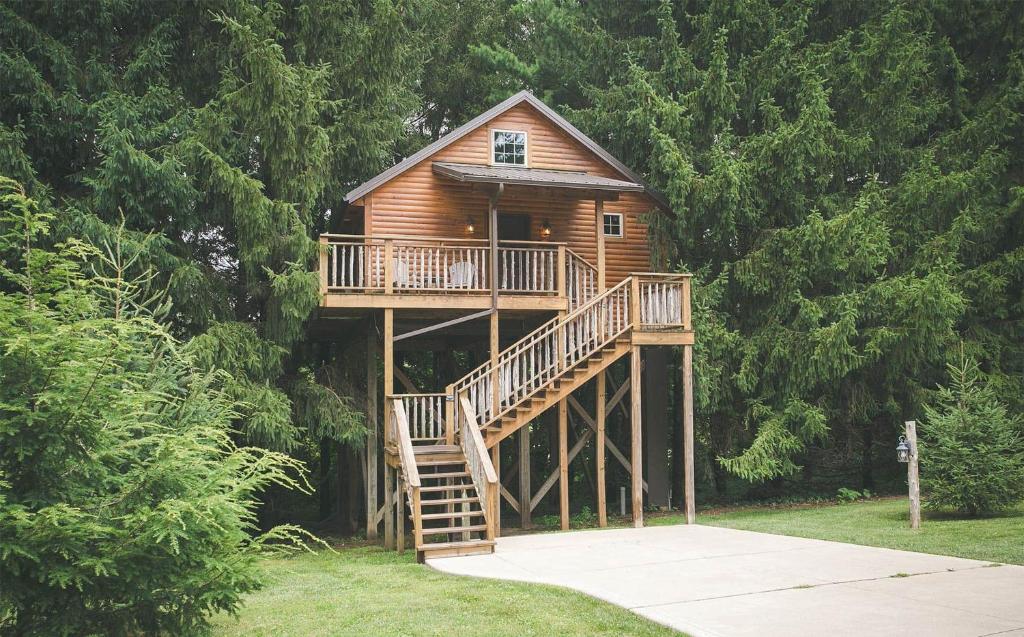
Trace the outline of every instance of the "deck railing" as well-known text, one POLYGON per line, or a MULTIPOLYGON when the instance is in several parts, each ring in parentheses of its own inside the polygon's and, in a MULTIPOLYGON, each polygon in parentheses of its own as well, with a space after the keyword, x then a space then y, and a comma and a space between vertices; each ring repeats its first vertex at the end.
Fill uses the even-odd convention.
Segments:
POLYGON ((495 527, 498 516, 497 509, 500 503, 499 483, 476 419, 471 406, 465 396, 461 396, 459 410, 459 443, 464 453, 472 480, 479 496, 487 527, 485 539, 492 540, 496 537, 495 527))
MULTIPOLYGON (((409 424, 403 401, 397 398, 392 398, 389 422, 388 423, 390 439, 395 442, 404 475, 403 481, 405 489, 413 515, 413 527, 415 544, 418 548, 422 543, 422 520, 420 516, 421 482, 416 463, 410 432, 409 424)), ((405 519, 401 515, 401 507, 399 504, 399 520, 405 519)), ((399 531, 399 538, 404 537, 404 531, 399 531)))
POLYGON ((691 329, 690 307, 689 303, 690 291, 690 277, 686 275, 648 273, 636 275, 639 303, 640 324, 642 329, 659 329, 674 328, 691 329))
MULTIPOLYGON (((402 294, 490 294, 490 248, 485 240, 461 239, 425 239, 397 236, 321 235, 320 285, 325 293, 402 294)), ((585 303, 596 294, 597 271, 591 264, 561 244, 548 242, 502 241, 498 248, 498 288, 501 293, 551 296, 566 295, 571 310, 585 303)))
POLYGON ((394 395, 395 399, 401 400, 407 419, 410 438, 413 444, 433 444, 442 443, 449 440, 452 433, 446 425, 445 414, 445 393, 431 393, 429 394, 402 394, 394 395))

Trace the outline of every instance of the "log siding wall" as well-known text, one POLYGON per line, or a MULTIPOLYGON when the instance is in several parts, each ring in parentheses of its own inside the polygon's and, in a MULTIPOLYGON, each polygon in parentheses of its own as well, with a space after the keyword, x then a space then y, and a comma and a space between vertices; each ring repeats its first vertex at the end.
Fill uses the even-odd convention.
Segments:
MULTIPOLYGON (((585 171, 591 174, 621 179, 620 174, 554 125, 530 105, 521 103, 379 187, 365 198, 366 233, 412 235, 427 238, 451 237, 464 238, 467 218, 472 218, 476 231, 472 238, 487 239, 487 196, 481 190, 435 175, 431 169, 433 160, 473 164, 490 164, 490 133, 495 129, 527 131, 528 167, 585 171)), ((594 200, 568 200, 563 193, 539 194, 536 189, 527 190, 508 187, 499 202, 499 212, 530 215, 532 240, 539 240, 543 222, 548 221, 552 227, 551 242, 562 242, 596 265, 596 250, 594 200)), ((640 217, 656 207, 655 201, 644 193, 621 193, 619 200, 605 202, 605 211, 622 213, 624 217, 624 238, 606 237, 607 286, 614 285, 632 271, 647 271, 651 267, 646 225, 640 217)))

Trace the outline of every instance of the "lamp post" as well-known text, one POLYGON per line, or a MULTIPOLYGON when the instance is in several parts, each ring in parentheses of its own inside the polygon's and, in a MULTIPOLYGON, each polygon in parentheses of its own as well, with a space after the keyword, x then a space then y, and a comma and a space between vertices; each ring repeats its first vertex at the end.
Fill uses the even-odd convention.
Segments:
POLYGON ((916 435, 916 421, 905 421, 905 436, 900 436, 896 449, 898 462, 907 464, 908 470, 908 484, 910 507, 910 523, 912 529, 918 529, 920 525, 920 497, 917 440, 916 435))

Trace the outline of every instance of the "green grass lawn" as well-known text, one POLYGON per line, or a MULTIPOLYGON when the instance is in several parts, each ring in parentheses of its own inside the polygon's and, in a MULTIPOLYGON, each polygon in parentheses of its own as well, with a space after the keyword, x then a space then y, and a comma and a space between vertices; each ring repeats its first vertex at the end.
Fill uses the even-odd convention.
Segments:
MULTIPOLYGON (((924 511, 921 529, 913 531, 908 524, 908 504, 906 498, 894 498, 844 504, 801 507, 753 508, 702 514, 698 516, 698 523, 746 530, 953 556, 1003 563, 1024 564, 1024 504, 998 516, 973 519, 924 511)), ((680 523, 679 515, 650 518, 649 524, 665 524, 680 523)))
POLYGON ((445 575, 415 562, 411 551, 402 556, 373 546, 266 560, 265 566, 269 580, 265 589, 247 597, 237 619, 226 615, 216 617, 214 635, 224 637, 370 635, 489 635, 677 635, 672 631, 646 620, 626 610, 569 590, 552 587, 445 575))

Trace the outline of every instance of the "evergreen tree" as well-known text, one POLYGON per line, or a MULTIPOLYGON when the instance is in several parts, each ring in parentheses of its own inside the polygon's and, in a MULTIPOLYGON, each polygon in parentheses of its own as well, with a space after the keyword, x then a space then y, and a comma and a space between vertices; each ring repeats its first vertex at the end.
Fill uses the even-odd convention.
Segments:
POLYGON ((919 450, 922 469, 921 485, 929 508, 952 508, 971 516, 993 512, 1012 506, 1024 498, 1024 446, 1022 438, 1024 421, 1019 415, 1009 416, 1006 406, 999 401, 991 384, 984 381, 976 362, 963 355, 958 365, 949 364, 950 386, 939 388, 936 405, 925 404, 925 418, 921 424, 919 450))
POLYGON ((138 254, 116 241, 99 250, 76 240, 51 251, 43 247, 53 218, 12 181, 0 179, 0 515, 0 632, 22 635, 196 635, 204 630, 212 613, 237 610, 242 595, 260 586, 257 556, 282 541, 299 539, 295 529, 283 526, 261 534, 256 524, 257 496, 270 484, 301 488, 299 463, 282 454, 234 444, 231 434, 236 405, 227 390, 232 381, 224 371, 203 371, 152 314, 167 309, 160 295, 147 294, 152 275, 138 270, 138 254), (81 266, 93 263, 91 277, 81 266))

